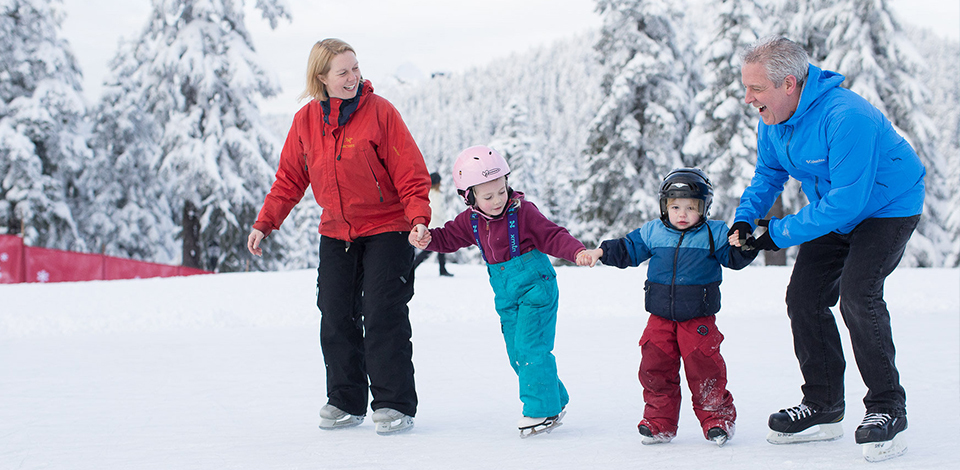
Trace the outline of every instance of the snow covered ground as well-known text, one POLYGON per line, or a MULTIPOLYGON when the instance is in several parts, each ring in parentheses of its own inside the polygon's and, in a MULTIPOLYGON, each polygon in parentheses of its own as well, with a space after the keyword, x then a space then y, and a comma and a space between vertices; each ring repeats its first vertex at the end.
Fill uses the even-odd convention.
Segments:
POLYGON ((885 296, 892 311, 899 366, 908 396, 908 453, 897 459, 875 465, 864 462, 852 434, 863 415, 863 386, 848 347, 847 410, 841 441, 776 447, 765 442, 767 415, 800 402, 800 378, 783 303, 789 268, 751 267, 739 272, 725 271, 723 307, 717 322, 727 338, 722 347, 739 416, 736 436, 721 449, 703 439, 685 392, 678 438, 668 445, 642 446, 636 427, 642 412, 641 389, 636 377, 639 355, 637 343, 647 317, 641 310, 644 267, 623 271, 612 268, 558 268, 561 297, 556 353, 561 377, 572 395, 564 425, 551 434, 520 440, 515 424, 521 413, 515 376, 508 364, 483 267, 453 265, 454 278, 438 278, 436 265, 428 262, 418 270, 417 293, 411 304, 419 410, 412 433, 388 437, 377 436, 369 419, 360 427, 333 432, 319 430, 317 412, 325 401, 322 356, 316 340, 315 271, 230 274, 161 279, 0 286, 0 469, 356 469, 621 468, 840 469, 865 467, 930 469, 954 466, 958 452, 957 425, 960 414, 960 269, 899 269, 888 279, 885 296))

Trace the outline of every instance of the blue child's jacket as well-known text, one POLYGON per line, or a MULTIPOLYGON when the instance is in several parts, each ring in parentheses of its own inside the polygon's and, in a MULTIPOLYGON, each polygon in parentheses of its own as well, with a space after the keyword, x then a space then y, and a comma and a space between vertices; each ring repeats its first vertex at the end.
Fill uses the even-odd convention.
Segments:
POLYGON ((660 219, 646 223, 623 238, 605 241, 601 244, 603 264, 623 268, 637 266, 645 260, 650 259, 645 286, 645 308, 650 313, 670 320, 683 321, 716 314, 720 308, 721 265, 737 270, 746 266, 756 257, 757 251, 745 251, 729 246, 727 238, 728 227, 724 222, 711 220, 696 228, 680 231, 666 225, 660 219))

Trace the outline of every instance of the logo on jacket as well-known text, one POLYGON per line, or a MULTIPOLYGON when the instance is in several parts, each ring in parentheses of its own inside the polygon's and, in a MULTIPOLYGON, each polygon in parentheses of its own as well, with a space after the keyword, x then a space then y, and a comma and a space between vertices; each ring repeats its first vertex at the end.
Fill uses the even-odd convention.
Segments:
POLYGON ((708 327, 704 325, 700 325, 697 329, 698 334, 704 336, 708 335, 709 331, 708 327))

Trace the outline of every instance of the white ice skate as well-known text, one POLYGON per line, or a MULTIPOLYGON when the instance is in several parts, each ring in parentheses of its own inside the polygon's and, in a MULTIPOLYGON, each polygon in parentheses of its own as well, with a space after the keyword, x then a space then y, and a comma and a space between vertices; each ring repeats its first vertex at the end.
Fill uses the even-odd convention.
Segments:
POLYGON ((542 433, 549 433, 554 429, 562 425, 561 420, 566 412, 562 410, 557 416, 539 418, 535 417, 522 417, 518 423, 518 427, 520 432, 520 437, 524 439, 542 433))
POLYGON ((380 435, 391 435, 409 431, 414 425, 413 417, 406 415, 399 411, 389 408, 382 408, 375 411, 371 418, 376 424, 376 432, 380 435))
POLYGON ((325 404, 321 409, 319 413, 320 417, 320 421, 319 428, 326 430, 330 430, 357 426, 363 422, 365 415, 352 415, 330 404, 325 404))

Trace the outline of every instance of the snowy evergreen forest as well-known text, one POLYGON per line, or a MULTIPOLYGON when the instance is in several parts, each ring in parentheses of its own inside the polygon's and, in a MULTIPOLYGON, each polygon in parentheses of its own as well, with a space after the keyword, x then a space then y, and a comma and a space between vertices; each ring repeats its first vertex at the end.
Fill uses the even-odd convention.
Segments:
MULTIPOLYGON (((917 151, 927 168, 927 197, 922 221, 908 246, 904 266, 960 266, 960 110, 960 44, 900 23, 884 0, 731 1, 597 0, 602 29, 459 73, 447 73, 412 81, 401 77, 373 80, 374 88, 398 107, 424 154, 429 169, 443 175, 449 218, 462 208, 448 177, 455 155, 468 145, 487 144, 503 152, 512 166, 511 184, 590 247, 605 238, 618 237, 658 215, 656 192, 660 180, 672 167, 697 166, 708 172, 717 187, 712 217, 729 221, 754 168, 757 114, 744 103, 737 51, 762 36, 782 33, 805 46, 816 65, 845 74, 845 84, 882 110, 917 151)), ((309 192, 269 241, 268 257, 248 256, 244 242, 273 179, 280 149, 292 116, 263 116, 256 101, 277 94, 277 87, 265 72, 245 25, 242 0, 156 0, 139 37, 121 44, 114 57, 102 98, 88 105, 82 98, 79 67, 60 28, 63 14, 58 0, 0 0, 0 234, 21 234, 28 245, 90 252, 225 271, 295 269, 316 266, 318 208, 309 192)), ((277 29, 291 16, 282 0, 256 0, 255 7, 277 29)), ((793 180, 781 196, 782 213, 792 213, 806 202, 793 180)), ((474 249, 458 253, 460 263, 480 260, 474 249)))

